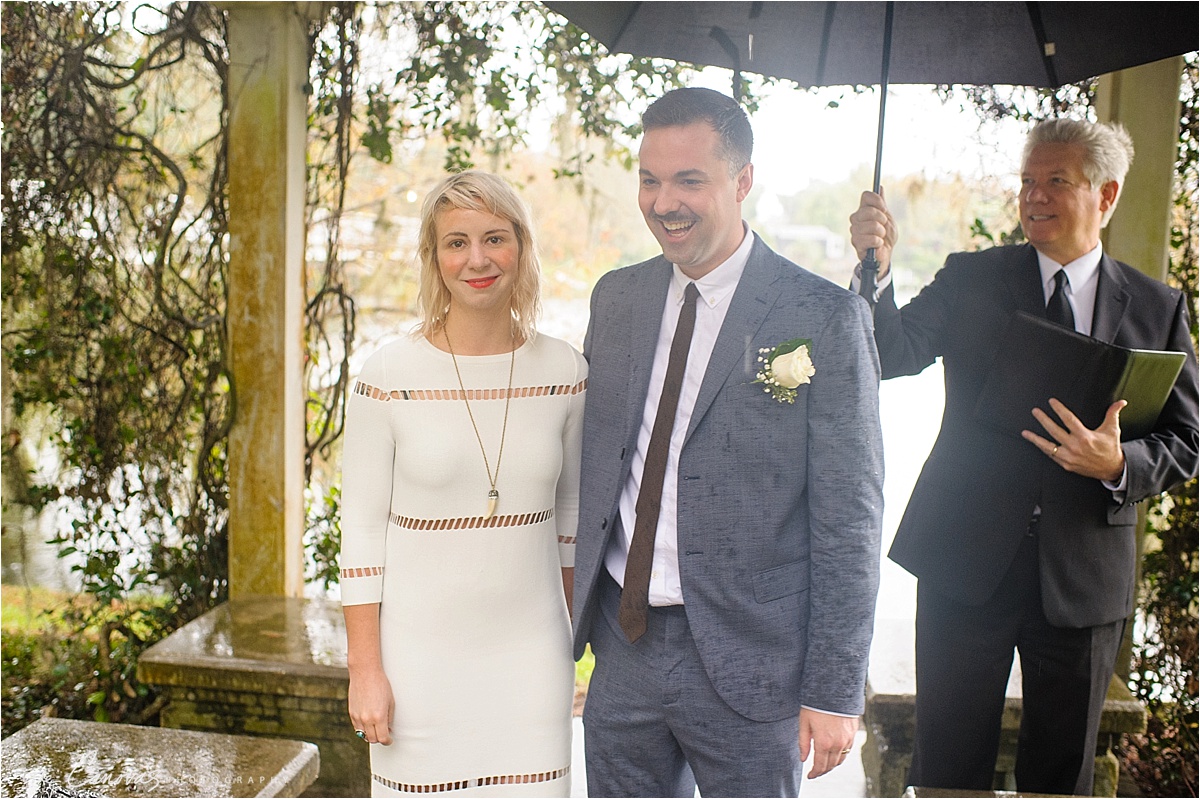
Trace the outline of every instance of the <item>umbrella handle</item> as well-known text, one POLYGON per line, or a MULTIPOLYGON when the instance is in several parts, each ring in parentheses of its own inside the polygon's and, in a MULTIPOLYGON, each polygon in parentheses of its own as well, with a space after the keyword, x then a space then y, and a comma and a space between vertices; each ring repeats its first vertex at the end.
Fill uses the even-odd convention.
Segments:
POLYGON ((741 63, 739 51, 724 29, 718 26, 713 26, 708 34, 714 39, 731 58, 733 65, 733 78, 732 91, 734 100, 740 105, 742 84, 741 75, 741 63))
POLYGON ((870 248, 861 262, 860 293, 872 307, 875 303, 876 277, 879 266, 875 256, 875 248, 870 248))
MULTIPOLYGON (((881 172, 882 150, 889 72, 894 9, 894 1, 889 1, 886 5, 883 48, 881 70, 880 97, 873 190, 878 194, 881 190, 881 172)), ((873 308, 875 304, 876 278, 879 266, 875 256, 875 248, 869 248, 861 263, 860 293, 873 308)))

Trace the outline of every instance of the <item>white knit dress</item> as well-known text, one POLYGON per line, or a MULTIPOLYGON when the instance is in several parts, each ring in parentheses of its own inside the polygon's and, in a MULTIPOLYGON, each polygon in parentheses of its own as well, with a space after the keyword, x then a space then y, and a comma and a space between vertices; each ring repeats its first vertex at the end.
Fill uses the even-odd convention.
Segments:
MULTIPOLYGON (((568 796, 570 791, 571 717, 574 677, 568 616, 559 567, 573 566, 586 361, 570 344, 541 334, 516 350, 496 514, 484 522, 489 484, 480 449, 450 357, 423 338, 405 337, 378 350, 365 365, 349 399, 344 443, 341 572, 343 605, 381 603, 382 658, 396 703, 391 746, 371 745, 373 796, 445 793, 454 796, 568 796)), ((500 445, 511 356, 458 356, 462 379, 494 475, 500 445)))

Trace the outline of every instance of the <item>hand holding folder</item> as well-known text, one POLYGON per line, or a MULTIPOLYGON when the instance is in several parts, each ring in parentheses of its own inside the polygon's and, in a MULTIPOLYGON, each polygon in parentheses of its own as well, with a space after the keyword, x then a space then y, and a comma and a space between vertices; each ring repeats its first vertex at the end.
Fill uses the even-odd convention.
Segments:
POLYGON ((1035 406, 1055 417, 1047 401, 1053 396, 1071 410, 1087 428, 1097 428, 1103 421, 1108 407, 1121 398, 1128 403, 1120 415, 1121 441, 1140 438, 1151 432, 1185 361, 1185 353, 1125 348, 1081 334, 1037 316, 1018 311, 1010 322, 974 410, 977 419, 1016 436, 1036 425, 1031 413, 1035 406))

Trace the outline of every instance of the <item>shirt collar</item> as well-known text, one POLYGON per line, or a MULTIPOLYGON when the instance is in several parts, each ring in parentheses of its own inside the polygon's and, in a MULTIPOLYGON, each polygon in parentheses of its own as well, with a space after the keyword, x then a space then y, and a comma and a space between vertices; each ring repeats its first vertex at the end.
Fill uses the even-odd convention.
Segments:
POLYGON ((729 258, 698 280, 693 280, 682 272, 678 266, 673 264, 672 297, 675 304, 682 304, 685 289, 688 283, 695 283, 699 292, 701 301, 710 308, 719 304, 734 292, 747 263, 755 238, 744 221, 742 223, 744 234, 741 244, 729 258))
POLYGON ((1103 252, 1102 244, 1098 243, 1092 250, 1067 264, 1059 264, 1041 252, 1037 251, 1040 272, 1044 286, 1051 281, 1060 268, 1066 271, 1069 284, 1073 293, 1078 293, 1084 285, 1096 279, 1099 269, 1099 265, 1103 252))

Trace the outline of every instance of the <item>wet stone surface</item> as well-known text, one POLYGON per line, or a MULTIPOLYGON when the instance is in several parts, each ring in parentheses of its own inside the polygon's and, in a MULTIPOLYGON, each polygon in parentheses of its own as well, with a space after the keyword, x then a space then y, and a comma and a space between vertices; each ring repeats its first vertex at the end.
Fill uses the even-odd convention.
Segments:
POLYGON ((298 797, 316 778, 320 767, 317 746, 298 741, 47 718, 38 721, 3 741, 3 796, 46 796, 46 790, 57 787, 69 795, 117 797, 298 797))
POLYGON ((345 632, 340 603, 330 601, 259 596, 235 598, 188 624, 148 650, 139 661, 139 679, 160 686, 186 686, 282 695, 345 699, 349 680, 346 670, 345 632))
POLYGON ((168 700, 159 718, 162 727, 308 741, 320 748, 321 774, 304 795, 327 797, 368 795, 371 789, 367 746, 354 736, 347 710, 348 678, 344 621, 340 603, 328 600, 243 595, 194 620, 146 651, 139 660, 139 679, 162 690, 168 700))

